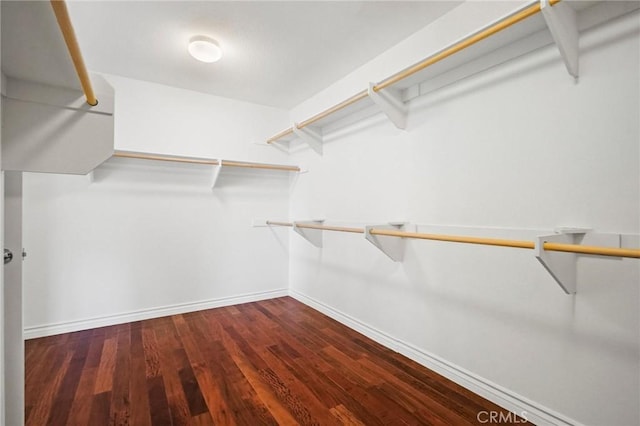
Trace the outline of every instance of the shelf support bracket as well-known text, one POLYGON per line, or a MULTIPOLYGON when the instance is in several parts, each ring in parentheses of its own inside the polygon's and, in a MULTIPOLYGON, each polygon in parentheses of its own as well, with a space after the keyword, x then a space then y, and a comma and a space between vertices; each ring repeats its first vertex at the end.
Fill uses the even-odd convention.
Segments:
POLYGON ((264 143, 259 145, 267 146, 275 148, 284 153, 289 154, 290 145, 290 141, 283 141, 277 140, 269 144, 264 143))
POLYGON ((321 155, 323 154, 323 139, 321 130, 310 126, 306 126, 301 128, 298 127, 298 123, 294 123, 292 127, 294 134, 308 145, 313 150, 318 154, 321 155))
POLYGON ((576 79, 579 77, 579 35, 575 10, 566 2, 560 2, 553 6, 549 5, 549 0, 540 0, 542 13, 551 34, 559 50, 569 74, 576 79))
POLYGON ((294 222, 293 226, 293 230, 304 238, 313 245, 319 248, 323 248, 323 232, 321 229, 317 229, 299 228, 298 225, 301 224, 307 224, 322 225, 325 220, 312 220, 314 221, 300 222, 294 222))
POLYGON ((215 188, 217 182, 221 172, 223 165, 223 161, 222 159, 218 159, 218 164, 213 166, 212 181, 211 185, 212 189, 215 188))
POLYGON ((399 129, 405 129, 406 125, 408 112, 406 107, 397 93, 395 93, 394 89, 384 89, 377 92, 374 89, 375 83, 369 82, 368 95, 372 101, 376 104, 392 123, 399 129))
POLYGON ((406 243, 404 238, 399 238, 395 237, 374 235, 370 233, 371 229, 385 229, 397 231, 401 230, 405 230, 405 223, 388 223, 386 224, 365 226, 365 238, 385 254, 391 259, 396 262, 403 261, 406 243))
POLYGON ((577 253, 556 252, 544 250, 544 242, 551 242, 575 244, 590 230, 581 228, 567 228, 559 230, 559 233, 549 235, 539 236, 536 241, 535 250, 535 255, 538 260, 554 279, 566 294, 575 294, 577 290, 577 253))

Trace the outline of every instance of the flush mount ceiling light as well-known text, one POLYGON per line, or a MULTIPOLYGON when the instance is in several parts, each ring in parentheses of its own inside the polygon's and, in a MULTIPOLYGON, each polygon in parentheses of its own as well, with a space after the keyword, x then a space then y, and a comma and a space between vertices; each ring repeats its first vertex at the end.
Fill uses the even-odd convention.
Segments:
POLYGON ((222 51, 218 43, 213 39, 206 36, 199 35, 191 38, 189 42, 188 49, 189 53, 196 59, 206 63, 212 63, 218 61, 222 56, 222 51))

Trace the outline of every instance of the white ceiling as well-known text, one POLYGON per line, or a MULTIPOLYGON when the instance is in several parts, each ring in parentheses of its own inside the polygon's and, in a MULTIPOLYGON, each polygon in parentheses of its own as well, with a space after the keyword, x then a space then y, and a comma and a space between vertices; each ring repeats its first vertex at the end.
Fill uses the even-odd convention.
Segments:
MULTIPOLYGON (((282 108, 290 108, 316 93, 457 6, 460 1, 202 1, 69 1, 69 10, 87 66, 90 70, 120 75, 282 108), (225 52, 222 61, 212 64, 200 63, 189 56, 186 47, 189 38, 197 34, 208 35, 218 40, 225 52)), ((48 2, 2 1, 2 70, 9 76, 61 85, 75 84, 73 71, 48 2)))

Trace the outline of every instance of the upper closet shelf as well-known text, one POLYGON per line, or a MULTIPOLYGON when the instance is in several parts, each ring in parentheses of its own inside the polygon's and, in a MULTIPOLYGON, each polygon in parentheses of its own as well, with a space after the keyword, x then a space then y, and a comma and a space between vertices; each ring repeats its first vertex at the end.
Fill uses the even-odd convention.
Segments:
POLYGON ((326 134, 351 122, 382 111, 397 128, 405 129, 409 100, 490 68, 554 42, 557 46, 568 73, 574 79, 578 79, 578 40, 579 32, 611 19, 640 8, 640 2, 611 2, 603 1, 598 3, 583 1, 540 0, 502 18, 434 53, 417 63, 377 83, 366 82, 364 89, 339 103, 305 120, 294 123, 290 127, 267 139, 266 143, 271 145, 286 144, 297 139, 306 144, 318 154, 322 154, 322 145, 326 134))
MULTIPOLYGON (((52 0, 50 4, 42 2, 17 2, 8 7, 8 19, 19 13, 29 13, 37 24, 40 35, 50 40, 59 40, 61 46, 63 39, 83 90, 74 89, 73 76, 55 74, 54 80, 65 79, 64 85, 58 86, 35 81, 29 81, 9 76, 3 88, 2 170, 11 171, 70 174, 87 174, 113 155, 114 135, 114 106, 115 90, 102 78, 95 75, 93 84, 85 66, 64 0, 52 0)), ((34 52, 29 40, 19 37, 8 37, 17 62, 29 63, 34 52)), ((55 48, 53 53, 67 56, 64 46, 59 54, 55 48)))
POLYGON ((301 173, 302 171, 299 166, 278 164, 260 163, 196 157, 175 156, 156 154, 135 152, 129 151, 116 151, 113 155, 114 157, 161 161, 193 164, 208 165, 213 166, 212 187, 215 187, 221 172, 225 168, 231 167, 233 168, 256 169, 289 172, 301 173))

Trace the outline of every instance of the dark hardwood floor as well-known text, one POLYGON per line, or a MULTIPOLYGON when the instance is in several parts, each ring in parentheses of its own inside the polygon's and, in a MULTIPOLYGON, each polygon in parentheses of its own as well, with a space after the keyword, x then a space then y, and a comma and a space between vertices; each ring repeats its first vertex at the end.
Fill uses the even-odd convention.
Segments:
MULTIPOLYGON (((30 340, 26 342, 26 425, 203 425, 222 424, 255 425, 265 424, 370 425, 422 424, 445 425, 479 424, 478 413, 495 411, 508 412, 416 363, 384 347, 289 297, 275 299, 30 340)), ((479 420, 489 419, 484 413, 479 420)), ((513 419, 521 425, 523 419, 513 419)))

